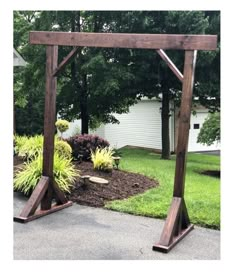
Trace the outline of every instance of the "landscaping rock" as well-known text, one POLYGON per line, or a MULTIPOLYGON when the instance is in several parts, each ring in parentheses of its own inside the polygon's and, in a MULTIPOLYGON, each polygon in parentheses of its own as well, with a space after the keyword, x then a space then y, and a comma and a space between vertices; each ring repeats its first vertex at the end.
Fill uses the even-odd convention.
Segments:
POLYGON ((108 184, 109 182, 109 181, 103 178, 97 177, 92 176, 92 177, 89 178, 89 181, 95 184, 108 184))

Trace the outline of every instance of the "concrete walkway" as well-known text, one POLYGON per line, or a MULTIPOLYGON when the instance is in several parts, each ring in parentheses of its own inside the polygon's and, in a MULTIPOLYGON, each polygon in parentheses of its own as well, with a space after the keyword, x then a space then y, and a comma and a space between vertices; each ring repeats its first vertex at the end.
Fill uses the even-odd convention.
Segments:
MULTIPOLYGON (((73 206, 25 224, 18 223, 14 222, 14 259, 17 260, 194 260, 216 260, 220 259, 220 231, 211 230, 203 228, 196 227, 177 245, 168 254, 152 251, 152 245, 159 241, 160 236, 164 223, 162 220, 130 215, 97 208, 92 208, 74 204, 73 206)), ((14 215, 19 215, 25 202, 25 198, 16 193, 14 194, 14 215)))

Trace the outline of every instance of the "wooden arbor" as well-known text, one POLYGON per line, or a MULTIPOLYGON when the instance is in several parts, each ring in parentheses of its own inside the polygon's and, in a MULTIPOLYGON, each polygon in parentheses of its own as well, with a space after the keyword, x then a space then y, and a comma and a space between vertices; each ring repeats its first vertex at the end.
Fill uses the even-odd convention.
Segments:
POLYGON ((42 172, 43 175, 20 215, 14 218, 15 221, 22 222, 26 222, 62 209, 71 205, 72 203, 67 201, 66 197, 59 189, 53 178, 54 133, 55 129, 56 84, 57 80, 56 77, 66 65, 77 53, 79 46, 96 47, 132 48, 153 49, 157 51, 158 53, 182 83, 182 98, 180 110, 180 115, 178 141, 177 149, 174 187, 173 198, 161 237, 159 242, 153 246, 153 250, 157 250, 163 252, 167 252, 194 227, 190 223, 184 199, 186 156, 188 143, 191 109, 194 74, 197 50, 215 50, 217 46, 217 37, 213 35, 181 35, 141 34, 83 33, 43 32, 30 32, 30 44, 37 44, 46 45, 46 87, 44 125, 43 169, 42 172), (162 49, 174 49, 185 50, 184 73, 182 74, 171 61, 162 49), (74 46, 73 50, 67 56, 58 66, 58 45, 70 46, 74 46), (56 198, 56 204, 52 206, 52 199, 56 198), (37 209, 41 202, 41 209, 37 209))

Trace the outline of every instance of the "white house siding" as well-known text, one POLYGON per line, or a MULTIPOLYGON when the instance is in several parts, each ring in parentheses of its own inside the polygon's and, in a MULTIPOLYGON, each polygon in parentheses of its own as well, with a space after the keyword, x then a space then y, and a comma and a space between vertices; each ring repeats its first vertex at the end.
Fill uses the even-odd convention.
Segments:
POLYGON ((196 115, 191 115, 190 127, 189 138, 188 150, 189 152, 200 151, 209 151, 220 150, 220 143, 216 143, 216 142, 210 146, 204 145, 197 143, 197 138, 201 128, 204 122, 208 115, 208 111, 205 109, 200 109, 199 111, 198 109, 196 115))
MULTIPOLYGON (((130 112, 126 114, 114 114, 116 118, 120 121, 120 124, 107 124, 100 127, 95 131, 90 131, 90 133, 96 134, 109 141, 110 145, 119 148, 127 145, 141 147, 151 148, 160 150, 162 149, 161 138, 161 111, 160 113, 161 103, 156 100, 143 100, 135 105, 130 107, 130 112)), ((196 115, 191 115, 188 152, 199 151, 204 151, 219 150, 221 145, 216 143, 209 147, 197 143, 197 137, 201 127, 208 114, 207 109, 198 109, 196 115), (199 129, 194 129, 194 125, 199 125, 199 129)), ((177 139, 177 130, 178 124, 172 115, 170 118, 170 147, 171 151, 174 151, 174 146, 177 139)), ((76 133, 76 129, 80 128, 81 124, 81 120, 77 120, 70 123, 70 129, 63 134, 63 137, 70 137, 76 133)))
MULTIPOLYGON (((120 148, 127 145, 141 147, 152 148, 161 150, 162 147, 161 142, 161 110, 160 112, 161 103, 156 100, 143 100, 130 107, 130 112, 126 114, 114 114, 116 118, 120 121, 120 124, 107 124, 100 127, 95 131, 90 131, 90 133, 96 134, 105 139, 109 141, 110 145, 115 147, 120 148)), ((69 128, 63 135, 64 138, 68 137, 74 134, 76 127, 80 126, 80 119, 71 123, 69 128)), ((171 129, 173 129, 173 120, 170 118, 170 132, 171 150, 174 150, 174 138, 173 140, 174 133, 171 129)))
MULTIPOLYGON (((108 140, 112 146, 119 148, 127 145, 141 147, 152 148, 161 150, 161 115, 160 111, 161 103, 157 101, 151 100, 142 100, 137 104, 130 107, 130 112, 126 114, 115 114, 115 116, 120 122, 120 124, 108 124, 100 128, 95 132, 99 135, 103 129, 103 135, 102 137, 108 140)), ((170 120, 170 130, 172 127, 172 120, 170 120)), ((174 145, 172 142, 173 139, 169 139, 171 140, 171 145, 174 145)), ((171 148, 173 151, 173 146, 171 148)))
POLYGON ((79 134, 80 134, 81 120, 75 120, 71 122, 70 121, 69 128, 69 129, 63 133, 63 138, 68 138, 74 135, 79 134))
POLYGON ((120 124, 107 124, 105 127, 105 136, 112 146, 116 146, 119 148, 128 145, 143 147, 160 148, 161 144, 161 123, 159 109, 159 104, 156 102, 146 101, 142 101, 135 105, 130 108, 130 112, 127 114, 115 115, 120 122, 120 124))

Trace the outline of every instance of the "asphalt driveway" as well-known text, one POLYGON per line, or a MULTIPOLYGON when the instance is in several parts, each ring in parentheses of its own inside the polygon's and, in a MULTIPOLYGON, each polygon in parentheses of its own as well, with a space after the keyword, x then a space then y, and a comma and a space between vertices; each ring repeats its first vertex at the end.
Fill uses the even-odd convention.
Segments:
MULTIPOLYGON (((73 204, 73 206, 25 224, 14 222, 14 259, 17 260, 216 260, 220 259, 220 231, 196 227, 177 245, 167 254, 152 251, 152 245, 158 241, 164 224, 163 220, 130 215, 97 208, 89 207, 73 204)), ((15 192, 14 199, 14 215, 18 215, 25 203, 25 198, 15 192)))

